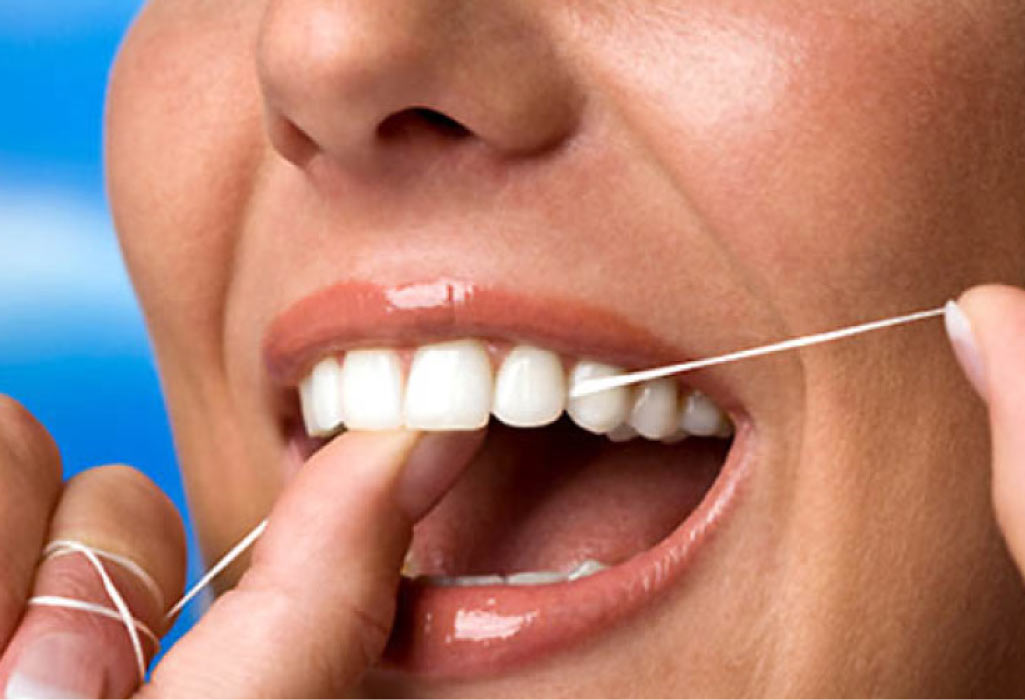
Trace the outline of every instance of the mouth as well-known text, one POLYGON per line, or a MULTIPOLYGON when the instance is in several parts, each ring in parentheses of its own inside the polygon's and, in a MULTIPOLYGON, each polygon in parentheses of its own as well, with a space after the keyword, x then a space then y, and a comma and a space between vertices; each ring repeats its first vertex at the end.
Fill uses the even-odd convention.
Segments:
POLYGON ((688 572, 736 497, 752 432, 747 416, 724 382, 712 373, 698 373, 683 383, 668 378, 579 398, 568 398, 574 383, 687 358, 654 336, 601 310, 549 300, 531 299, 449 280, 388 288, 362 283, 338 284, 293 306, 272 323, 265 346, 268 367, 281 396, 282 429, 291 446, 287 471, 295 470, 323 444, 345 430, 483 431, 485 436, 471 464, 443 500, 417 526, 403 571, 397 616, 385 660, 391 670, 433 677, 458 678, 489 676, 587 642, 659 599, 688 572))

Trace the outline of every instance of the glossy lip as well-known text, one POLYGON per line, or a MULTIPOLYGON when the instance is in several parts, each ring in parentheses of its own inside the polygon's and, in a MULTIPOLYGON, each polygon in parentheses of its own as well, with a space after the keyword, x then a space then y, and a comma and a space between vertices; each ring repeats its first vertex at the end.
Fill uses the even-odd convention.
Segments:
MULTIPOLYGON (((385 660, 391 669, 418 675, 448 678, 480 677, 535 660, 589 638, 654 601, 684 575, 734 502, 747 470, 754 433, 750 420, 718 373, 705 371, 686 376, 688 385, 708 395, 732 417, 738 432, 719 475, 696 509, 661 543, 608 570, 577 581, 539 586, 438 587, 403 579, 396 621, 385 660)), ((630 369, 688 360, 688 355, 646 330, 600 307, 572 300, 543 298, 451 279, 390 286, 361 281, 344 281, 315 293, 284 310, 269 326, 262 349, 272 383, 290 392, 319 358, 353 348, 380 345, 401 347, 455 337, 495 338, 538 345, 566 355, 605 361, 630 369)), ((300 468, 299 450, 291 449, 286 462, 286 474, 300 468)))
MULTIPOLYGON (((690 359, 686 351, 667 342, 653 333, 599 306, 571 299, 545 298, 448 278, 389 286, 363 281, 342 281, 300 300, 273 319, 263 341, 264 360, 271 382, 280 387, 294 388, 318 359, 354 348, 379 346, 404 347, 459 337, 490 338, 537 345, 566 356, 602 361, 629 369, 640 369, 690 359)), ((687 376, 687 384, 711 397, 717 405, 732 414, 743 412, 729 386, 721 381, 716 372, 698 372, 687 376)))

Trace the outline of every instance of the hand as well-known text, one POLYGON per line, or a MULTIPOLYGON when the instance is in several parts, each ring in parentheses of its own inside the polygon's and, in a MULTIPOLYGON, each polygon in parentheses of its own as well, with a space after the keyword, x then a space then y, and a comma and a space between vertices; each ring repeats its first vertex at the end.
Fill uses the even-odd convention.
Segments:
POLYGON ((948 312, 948 331, 957 356, 971 383, 986 402, 989 409, 993 467, 992 491, 997 520, 1019 570, 1025 573, 1025 291, 1008 286, 983 286, 967 291, 957 303, 962 314, 948 312))
MULTIPOLYGON (((31 596, 58 595, 111 606, 94 569, 79 554, 46 559, 42 555, 47 543, 59 539, 74 540, 132 560, 152 575, 157 591, 120 564, 103 561, 135 617, 159 635, 167 631, 164 612, 184 592, 185 540, 179 515, 164 494, 140 472, 120 465, 91 469, 62 485, 58 450, 46 431, 18 404, 0 395, 0 577, 0 689, 24 697, 124 697, 137 691, 146 696, 315 696, 345 694, 382 652, 392 623, 399 573, 414 523, 440 498, 480 445, 481 434, 350 433, 335 440, 311 458, 276 501, 267 531, 254 549, 251 566, 236 588, 220 597, 199 623, 172 648, 152 673, 150 684, 140 689, 136 659, 123 624, 89 612, 26 605, 31 596)), ((142 640, 148 658, 153 655, 152 643, 142 640)))

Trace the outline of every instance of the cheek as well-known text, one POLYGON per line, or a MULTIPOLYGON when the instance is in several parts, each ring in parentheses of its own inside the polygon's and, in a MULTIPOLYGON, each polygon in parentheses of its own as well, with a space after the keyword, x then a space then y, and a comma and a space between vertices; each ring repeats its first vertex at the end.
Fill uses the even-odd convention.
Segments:
POLYGON ((1025 184, 1022 172, 1023 73, 1017 47, 1001 40, 1010 27, 982 9, 977 17, 956 17, 949 3, 910 2, 895 9, 870 0, 839 12, 822 3, 802 7, 800 2, 765 5, 741 1, 687 4, 688 12, 638 21, 601 42, 603 56, 640 56, 639 60, 602 63, 603 78, 631 127, 646 137, 648 147, 691 207, 746 271, 752 283, 790 315, 824 314, 872 300, 890 306, 938 303, 974 282, 1024 269, 1020 231, 1023 219, 1014 192, 1025 184))
POLYGON ((251 183, 263 148, 258 91, 248 51, 247 23, 238 21, 238 9, 215 9, 217 4, 178 0, 148 4, 125 40, 111 77, 107 116, 107 176, 113 214, 127 262, 160 355, 217 352, 225 290, 230 283, 232 258, 251 183))

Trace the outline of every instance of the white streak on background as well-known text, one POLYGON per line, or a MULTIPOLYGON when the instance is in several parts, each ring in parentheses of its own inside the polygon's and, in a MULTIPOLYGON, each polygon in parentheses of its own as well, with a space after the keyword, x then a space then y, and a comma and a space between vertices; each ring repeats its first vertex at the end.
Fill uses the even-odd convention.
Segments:
POLYGON ((18 349, 60 352, 74 348, 55 346, 61 339, 86 341, 89 347, 103 352, 146 349, 145 335, 133 293, 124 270, 115 236, 103 205, 72 191, 6 185, 0 181, 0 354, 8 354, 18 349))

